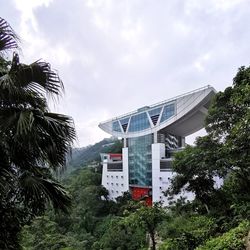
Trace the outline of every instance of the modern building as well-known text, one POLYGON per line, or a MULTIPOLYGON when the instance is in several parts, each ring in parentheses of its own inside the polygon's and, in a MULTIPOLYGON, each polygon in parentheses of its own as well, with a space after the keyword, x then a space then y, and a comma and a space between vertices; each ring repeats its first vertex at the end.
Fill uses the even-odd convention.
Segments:
POLYGON ((204 127, 204 120, 207 113, 212 98, 215 94, 214 87, 207 86, 173 98, 153 105, 140 108, 135 111, 112 119, 99 124, 99 127, 111 135, 122 138, 124 145, 122 150, 122 154, 102 154, 103 164, 102 185, 108 189, 110 194, 110 199, 114 199, 122 194, 126 191, 130 191, 134 199, 145 199, 148 204, 160 201, 167 203, 163 193, 169 186, 170 180, 174 174, 171 167, 173 158, 173 153, 185 147, 185 137, 199 130, 204 127))

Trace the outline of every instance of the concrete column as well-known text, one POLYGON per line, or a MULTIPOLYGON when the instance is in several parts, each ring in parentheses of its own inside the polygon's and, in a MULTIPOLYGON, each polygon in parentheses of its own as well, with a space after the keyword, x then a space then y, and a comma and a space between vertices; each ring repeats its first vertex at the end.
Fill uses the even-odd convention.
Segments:
POLYGON ((165 145, 162 143, 155 143, 153 144, 152 145, 152 198, 153 202, 157 202, 160 201, 159 196, 162 196, 161 192, 163 191, 160 189, 161 185, 160 176, 160 160, 165 157, 165 145))
POLYGON ((185 137, 182 137, 182 140, 181 138, 182 142, 181 143, 181 147, 185 147, 185 137))
POLYGON ((104 161, 103 159, 102 165, 103 163, 102 174, 102 186, 103 186, 108 189, 108 185, 107 184, 108 180, 107 175, 108 171, 107 173, 107 167, 108 161, 106 158, 104 161))
POLYGON ((123 147, 126 148, 127 146, 127 139, 125 138, 123 138, 123 147))
POLYGON ((124 183, 124 190, 129 191, 129 171, 128 156, 128 149, 127 147, 122 149, 122 155, 123 167, 124 183))
POLYGON ((157 132, 158 131, 154 132, 153 136, 154 136, 153 140, 154 138, 153 142, 154 140, 154 144, 158 142, 157 134, 158 136, 157 132))

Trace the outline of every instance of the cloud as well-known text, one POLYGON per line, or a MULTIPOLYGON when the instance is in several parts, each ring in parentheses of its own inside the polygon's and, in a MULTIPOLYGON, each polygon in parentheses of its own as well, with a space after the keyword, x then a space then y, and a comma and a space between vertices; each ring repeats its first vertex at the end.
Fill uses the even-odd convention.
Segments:
POLYGON ((8 3, 4 6, 5 17, 22 38, 23 53, 25 62, 31 62, 40 58, 51 62, 52 66, 57 69, 65 84, 66 94, 57 108, 51 107, 61 112, 72 115, 75 121, 79 139, 79 145, 83 146, 102 138, 104 134, 97 126, 100 121, 119 115, 143 106, 152 104, 208 84, 212 85, 218 90, 222 90, 229 85, 239 66, 249 64, 250 46, 249 48, 250 30, 246 28, 250 20, 250 2, 246 0, 215 0, 209 1, 189 0, 185 1, 143 0, 88 0, 84 1, 78 0, 73 1, 61 0, 30 0, 20 1, 16 0, 8 3))

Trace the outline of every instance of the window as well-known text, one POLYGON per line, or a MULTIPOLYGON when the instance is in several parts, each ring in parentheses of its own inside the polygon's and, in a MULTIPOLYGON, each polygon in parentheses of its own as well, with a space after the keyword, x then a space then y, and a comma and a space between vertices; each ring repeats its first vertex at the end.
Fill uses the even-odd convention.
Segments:
POLYGON ((118 176, 115 177, 118 179, 118 176))
POLYGON ((114 121, 112 124, 112 130, 116 132, 121 132, 121 130, 120 125, 118 121, 114 121))
POLYGON ((151 149, 151 145, 153 142, 153 136, 154 135, 150 134, 148 135, 132 138, 128 138, 128 142, 129 172, 129 184, 132 184, 144 186, 151 186, 152 184, 151 180, 152 174, 152 170, 151 149))
POLYGON ((109 185, 109 182, 107 182, 107 185, 109 185))
POLYGON ((154 125, 156 125, 161 111, 162 109, 162 107, 158 107, 160 108, 156 108, 152 110, 151 110, 148 112, 154 125))
POLYGON ((120 121, 120 122, 122 126, 124 132, 126 132, 129 120, 129 118, 125 118, 121 120, 120 121))
POLYGON ((120 186, 118 185, 120 184, 116 183, 117 186, 120 186))
POLYGON ((135 132, 140 131, 145 129, 150 128, 150 125, 147 114, 145 112, 143 113, 142 113, 135 115, 132 116, 131 119, 128 131, 131 132, 135 132))
POLYGON ((168 104, 164 106, 164 110, 163 110, 161 118, 161 122, 162 122, 168 119, 174 115, 175 111, 175 105, 173 102, 172 104, 168 104))

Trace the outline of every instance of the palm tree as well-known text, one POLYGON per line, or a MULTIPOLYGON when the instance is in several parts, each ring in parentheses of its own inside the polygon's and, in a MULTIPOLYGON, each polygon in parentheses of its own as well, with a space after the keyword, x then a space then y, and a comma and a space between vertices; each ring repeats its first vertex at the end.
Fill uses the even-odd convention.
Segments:
POLYGON ((72 145, 76 135, 72 118, 65 115, 50 112, 48 105, 47 98, 54 98, 59 96, 63 90, 63 84, 57 73, 51 69, 50 64, 42 61, 37 61, 29 65, 20 63, 18 53, 17 54, 19 40, 16 34, 5 20, 0 17, 0 217, 5 219, 0 227, 0 248, 2 249, 16 249, 17 245, 13 240, 19 231, 22 225, 30 221, 34 216, 42 213, 49 203, 57 210, 61 210, 66 212, 70 205, 70 197, 63 187, 52 177, 52 172, 64 168, 66 156, 70 151, 72 145), (8 54, 14 50, 13 57, 11 61, 6 60, 8 54), (17 228, 10 227, 9 223, 13 219, 17 228), (9 244, 13 244, 13 248, 9 244))

